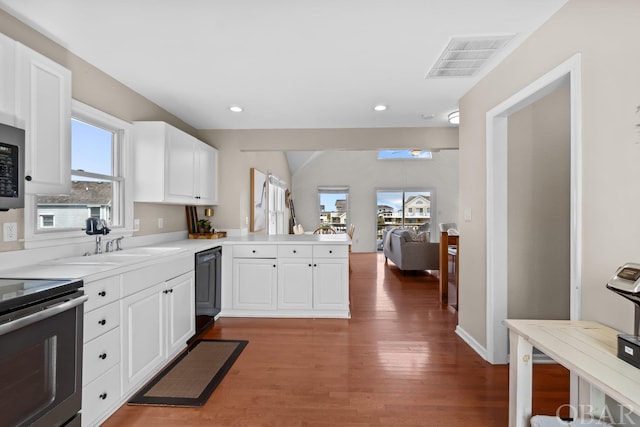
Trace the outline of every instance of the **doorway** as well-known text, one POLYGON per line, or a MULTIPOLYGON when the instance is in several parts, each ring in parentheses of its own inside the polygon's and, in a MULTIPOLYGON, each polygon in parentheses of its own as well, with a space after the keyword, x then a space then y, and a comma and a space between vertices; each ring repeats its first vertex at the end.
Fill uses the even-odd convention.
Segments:
POLYGON ((569 196, 569 281, 566 285, 569 289, 569 319, 576 320, 580 319, 581 261, 581 210, 581 175, 580 96, 580 55, 578 54, 568 60, 508 99, 487 113, 487 308, 487 360, 493 364, 508 364, 508 329, 501 323, 509 314, 509 223, 509 157, 508 153, 509 133, 509 117, 552 93, 564 85, 569 84, 570 124, 569 196))

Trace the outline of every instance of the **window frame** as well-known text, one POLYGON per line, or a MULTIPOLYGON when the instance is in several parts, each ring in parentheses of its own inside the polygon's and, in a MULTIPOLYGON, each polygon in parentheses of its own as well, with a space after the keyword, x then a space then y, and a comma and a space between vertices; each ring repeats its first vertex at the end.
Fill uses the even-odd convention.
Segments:
MULTIPOLYGON (((133 221, 132 158, 131 142, 133 127, 130 123, 76 100, 72 100, 71 111, 71 118, 114 132, 116 136, 113 149, 114 175, 120 178, 113 184, 121 186, 118 194, 120 207, 117 215, 121 216, 120 225, 112 227, 112 233, 117 233, 118 235, 131 236, 133 232, 133 221)), ((43 230, 38 228, 37 199, 35 195, 25 195, 25 248, 33 248, 57 245, 64 243, 72 243, 84 240, 88 237, 82 229, 49 229, 43 230)), ((100 178, 105 176, 88 172, 75 171, 71 169, 71 176, 80 176, 100 178)), ((113 178, 108 175, 109 181, 113 178)))
MULTIPOLYGON (((317 202, 316 206, 317 212, 316 219, 317 217, 319 222, 322 213, 321 206, 322 206, 321 202, 322 198, 321 194, 344 194, 346 197, 345 202, 346 204, 345 215, 346 213, 344 226, 345 230, 339 230, 337 234, 346 234, 348 227, 350 223, 350 205, 349 198, 350 200, 349 190, 349 186, 319 186, 317 189, 317 202)), ((325 207, 325 213, 326 211, 326 205, 325 207)))

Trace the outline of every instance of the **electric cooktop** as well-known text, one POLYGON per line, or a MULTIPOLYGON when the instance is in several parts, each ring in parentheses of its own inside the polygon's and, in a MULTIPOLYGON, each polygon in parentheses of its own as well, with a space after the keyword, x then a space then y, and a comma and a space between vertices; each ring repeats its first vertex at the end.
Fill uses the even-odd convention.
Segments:
POLYGON ((0 315, 7 313, 45 301, 72 293, 83 286, 82 280, 70 279, 38 279, 0 278, 0 315))

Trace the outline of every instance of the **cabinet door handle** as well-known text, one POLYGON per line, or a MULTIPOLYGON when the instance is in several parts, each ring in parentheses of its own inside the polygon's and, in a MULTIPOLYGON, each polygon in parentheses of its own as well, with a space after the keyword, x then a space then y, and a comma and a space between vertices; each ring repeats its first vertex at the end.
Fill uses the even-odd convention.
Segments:
POLYGON ((273 267, 276 268, 276 264, 274 264, 273 267))
POLYGON ((107 397, 107 393, 103 393, 99 395, 99 398, 103 400, 105 400, 107 397))
POLYGON ((169 289, 168 291, 169 293, 173 293, 173 289, 169 289))
POLYGON ((331 254, 334 252, 331 250, 329 250, 329 253, 331 254))
POLYGON ((104 297, 106 296, 106 291, 100 291, 98 294, 99 296, 104 297))
POLYGON ((256 251, 257 250, 252 250, 252 254, 253 252, 255 255, 256 251))
POLYGON ((298 252, 295 250, 293 250, 294 255, 296 253, 298 252))
POLYGON ((103 326, 106 324, 106 319, 101 319, 103 320, 99 320, 98 323, 103 326))
POLYGON ((309 267, 312 267, 312 264, 308 264, 309 267))
POLYGON ((313 264, 313 267, 317 267, 317 264, 313 264))
POLYGON ((103 360, 105 360, 107 356, 107 354, 105 353, 103 353, 98 356, 98 357, 103 360))

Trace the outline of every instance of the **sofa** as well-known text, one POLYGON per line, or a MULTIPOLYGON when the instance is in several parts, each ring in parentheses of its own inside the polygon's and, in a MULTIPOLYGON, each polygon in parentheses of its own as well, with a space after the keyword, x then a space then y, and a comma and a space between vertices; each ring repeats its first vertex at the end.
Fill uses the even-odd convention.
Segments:
POLYGON ((386 232, 383 237, 383 252, 385 256, 385 262, 390 259, 401 271, 420 270, 439 270, 439 243, 430 243, 428 233, 421 233, 417 234, 409 230, 398 228, 386 232))

